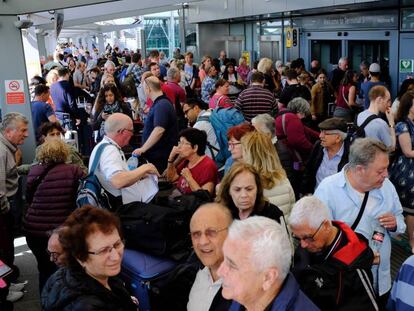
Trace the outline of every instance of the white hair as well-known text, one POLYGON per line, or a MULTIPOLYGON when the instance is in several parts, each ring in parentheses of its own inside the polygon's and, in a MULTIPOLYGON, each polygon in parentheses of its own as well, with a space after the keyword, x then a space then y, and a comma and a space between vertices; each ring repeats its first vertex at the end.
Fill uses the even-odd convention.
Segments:
POLYGON ((251 122, 256 128, 256 124, 260 129, 260 131, 266 134, 271 134, 272 138, 275 136, 275 119, 270 115, 266 113, 262 114, 260 114, 254 117, 251 121, 251 122))
POLYGON ((104 67, 105 69, 109 67, 113 67, 115 68, 116 66, 114 62, 109 60, 105 62, 104 67))
POLYGON ((248 242, 251 246, 250 255, 250 259, 254 267, 260 272, 272 267, 276 267, 279 272, 279 280, 284 280, 290 270, 292 251, 288 235, 285 228, 275 221, 269 218, 261 216, 253 216, 243 220, 234 220, 229 229, 228 238, 234 240, 240 240, 248 242))
POLYGON ((338 65, 341 65, 343 62, 348 61, 348 57, 341 57, 338 62, 338 65))
POLYGON ((6 114, 5 114, 1 123, 0 130, 2 133, 7 129, 17 129, 17 125, 19 121, 25 124, 28 124, 28 119, 22 114, 18 112, 11 112, 6 114))
POLYGON ((296 202, 296 203, 292 209, 289 218, 288 223, 292 226, 299 226, 305 223, 309 225, 310 227, 315 229, 319 227, 323 221, 330 219, 330 214, 328 209, 324 203, 315 196, 306 196, 296 202))

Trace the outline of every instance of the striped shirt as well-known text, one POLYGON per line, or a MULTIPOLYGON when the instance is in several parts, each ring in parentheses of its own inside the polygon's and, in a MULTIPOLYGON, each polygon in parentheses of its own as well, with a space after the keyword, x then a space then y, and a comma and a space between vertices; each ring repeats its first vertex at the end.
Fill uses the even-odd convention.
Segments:
POLYGON ((259 85, 252 85, 247 89, 242 91, 239 95, 235 102, 235 108, 239 110, 243 115, 246 120, 250 122, 252 118, 259 114, 267 113, 271 114, 277 112, 277 104, 276 99, 273 93, 259 85))
POLYGON ((396 310, 401 311, 405 311, 414 310, 414 255, 406 260, 403 264, 399 271, 395 281, 394 282, 391 292, 387 307, 387 310, 393 311, 396 310))

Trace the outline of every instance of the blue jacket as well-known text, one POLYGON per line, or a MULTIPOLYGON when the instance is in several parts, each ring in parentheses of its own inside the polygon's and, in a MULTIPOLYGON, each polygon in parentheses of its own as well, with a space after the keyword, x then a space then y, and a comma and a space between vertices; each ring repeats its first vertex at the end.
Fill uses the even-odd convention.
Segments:
MULTIPOLYGON (((316 311, 320 310, 300 289, 298 284, 293 275, 289 273, 286 278, 283 285, 282 289, 273 301, 271 307, 269 311, 304 311, 302 310, 311 311, 316 311)), ((240 311, 241 305, 234 300, 229 310, 230 311, 240 311)))

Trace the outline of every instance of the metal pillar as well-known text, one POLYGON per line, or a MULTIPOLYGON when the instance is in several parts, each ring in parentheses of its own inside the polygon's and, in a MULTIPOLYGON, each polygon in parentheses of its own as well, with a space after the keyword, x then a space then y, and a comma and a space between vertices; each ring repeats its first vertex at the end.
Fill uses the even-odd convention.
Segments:
POLYGON ((25 59, 22 40, 21 31, 15 27, 14 23, 17 19, 17 16, 1 16, 0 34, 0 38, 2 38, 2 42, 7 42, 7 44, 0 44, 0 55, 10 55, 11 51, 13 53, 13 57, 1 57, 0 60, 0 83, 0 100, 1 114, 3 115, 9 112, 19 112, 25 115, 29 121, 29 136, 21 148, 23 153, 23 161, 26 163, 31 163, 34 157, 35 145, 35 141, 31 113, 30 99, 26 69, 25 59), (22 80, 25 100, 24 104, 7 104, 6 95, 5 80, 22 80))

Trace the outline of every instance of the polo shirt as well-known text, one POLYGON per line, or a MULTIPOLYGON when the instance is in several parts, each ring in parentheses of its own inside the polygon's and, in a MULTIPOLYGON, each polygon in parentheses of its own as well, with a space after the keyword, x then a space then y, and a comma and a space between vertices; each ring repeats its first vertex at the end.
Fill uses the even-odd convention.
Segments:
POLYGON ((33 124, 36 134, 36 138, 38 138, 38 130, 41 125, 42 124, 49 121, 49 117, 55 114, 52 108, 48 103, 40 101, 33 101, 31 104, 31 110, 33 122, 33 124))

